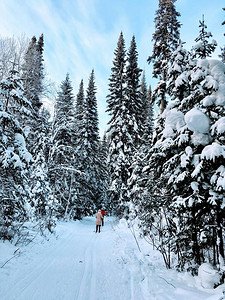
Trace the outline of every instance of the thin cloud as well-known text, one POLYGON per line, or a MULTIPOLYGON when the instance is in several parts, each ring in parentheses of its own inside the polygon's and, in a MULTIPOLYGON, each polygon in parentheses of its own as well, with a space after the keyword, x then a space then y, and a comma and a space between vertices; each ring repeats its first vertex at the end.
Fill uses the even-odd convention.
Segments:
MULTIPOLYGON (((96 80, 98 105, 99 109, 99 116, 101 128, 106 127, 106 123, 107 115, 105 114, 106 102, 106 96, 108 92, 108 79, 118 39, 121 30, 123 31, 127 49, 129 47, 132 35, 136 35, 137 47, 139 54, 139 66, 145 70, 148 84, 152 82, 151 75, 151 69, 146 61, 152 50, 151 40, 154 29, 154 18, 157 7, 157 1, 152 2, 148 0, 139 1, 117 0, 112 1, 86 0, 61 1, 51 0, 1 0, 0 5, 1 35, 6 36, 20 36, 23 32, 30 38, 34 35, 38 36, 42 33, 44 34, 45 48, 44 55, 47 72, 52 79, 58 83, 65 79, 66 73, 69 72, 74 88, 74 94, 76 96, 81 79, 84 79, 85 87, 87 86, 90 73, 94 67, 96 80)), ((185 24, 182 38, 184 41, 186 34, 191 42, 193 30, 198 32, 198 20, 196 20, 196 24, 190 24, 190 17, 187 9, 193 6, 189 2, 193 2, 196 8, 194 12, 191 11, 191 16, 199 14, 200 19, 202 9, 200 4, 193 0, 181 0, 177 2, 178 11, 183 9, 181 22, 185 24), (189 28, 194 25, 194 30, 189 28)), ((213 26, 220 26, 221 21, 216 18, 218 13, 220 19, 222 14, 222 4, 220 13, 215 12, 217 8, 209 10, 210 14, 214 17, 207 24, 217 40, 220 44, 219 37, 221 31, 221 41, 223 38, 223 28, 218 29, 215 34, 213 26)), ((204 9, 212 5, 212 1, 204 1, 204 9)), ((222 3, 223 0, 218 0, 222 3)), ((191 22, 193 23, 193 16, 191 22)))

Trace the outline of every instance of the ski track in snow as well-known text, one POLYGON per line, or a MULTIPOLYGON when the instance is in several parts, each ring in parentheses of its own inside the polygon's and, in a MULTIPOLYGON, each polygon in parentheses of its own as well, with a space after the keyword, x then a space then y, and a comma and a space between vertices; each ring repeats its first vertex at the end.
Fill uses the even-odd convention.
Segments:
POLYGON ((95 247, 97 236, 96 236, 92 238, 91 239, 90 243, 88 246, 85 252, 84 261, 84 268, 81 281, 79 285, 79 288, 77 296, 76 295, 75 300, 84 299, 84 300, 89 299, 91 299, 91 295, 95 295, 95 284, 96 286, 95 279, 95 275, 94 262, 94 255, 95 247), (90 286, 89 287, 89 288, 86 287, 90 286))
POLYGON ((191 300, 219 299, 209 297, 213 294, 197 289, 183 279, 174 271, 166 270, 162 263, 161 256, 148 248, 150 255, 138 252, 135 242, 129 231, 124 227, 118 227, 113 218, 106 218, 106 222, 100 234, 94 232, 95 226, 95 218, 86 218, 81 221, 60 223, 57 228, 59 232, 59 239, 52 235, 49 242, 39 243, 33 243, 24 248, 21 255, 7 263, 4 268, 0 269, 0 300, 191 300))
MULTIPOLYGON (((21 274, 19 278, 16 278, 16 283, 12 284, 13 292, 13 297, 12 294, 12 290, 9 290, 7 294, 0 299, 10 300, 9 299, 21 300, 42 299, 52 299, 46 297, 42 288, 44 287, 40 284, 44 283, 45 279, 48 281, 48 278, 51 277, 57 267, 58 263, 58 258, 62 258, 62 261, 68 249, 73 244, 71 239, 69 235, 61 241, 56 249, 51 248, 45 253, 44 257, 40 260, 34 261, 34 264, 27 273, 21 274)), ((56 299, 61 299, 57 297, 56 299)))

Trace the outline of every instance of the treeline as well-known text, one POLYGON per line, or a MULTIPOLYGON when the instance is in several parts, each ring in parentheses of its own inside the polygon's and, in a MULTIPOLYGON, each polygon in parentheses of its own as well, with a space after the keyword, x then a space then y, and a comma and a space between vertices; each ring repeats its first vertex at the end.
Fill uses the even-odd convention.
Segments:
MULTIPOLYGON (((166 266, 195 272, 200 264, 206 261, 221 267, 224 263, 225 169, 225 102, 224 93, 225 79, 224 52, 225 48, 221 48, 220 60, 208 59, 218 45, 207 28, 204 18, 199 23, 199 34, 194 45, 190 51, 186 50, 180 36, 180 15, 176 10, 173 0, 160 1, 155 17, 155 31, 152 38, 153 50, 147 61, 153 65, 153 76, 159 81, 153 92, 146 82, 145 75, 138 65, 138 52, 134 35, 127 50, 123 34, 119 36, 109 80, 109 93, 107 97, 107 113, 111 116, 106 134, 101 140, 99 135, 95 77, 92 69, 85 94, 83 79, 75 98, 69 75, 62 82, 56 98, 53 121, 43 106, 43 97, 46 87, 43 62, 44 41, 42 34, 37 41, 34 36, 25 49, 17 45, 10 56, 1 60, 0 103, 0 238, 11 240, 18 232, 25 221, 38 221, 51 231, 57 218, 78 219, 94 213, 101 205, 120 218, 126 218, 131 227, 138 222, 141 233, 149 242, 162 253, 166 266), (158 104, 160 113, 155 120, 154 111, 158 104)), ((0 44, 4 48, 9 45, 10 38, 0 44)))
POLYGON ((43 34, 37 40, 34 36, 28 44, 26 50, 19 47, 21 40, 9 39, 2 39, 2 74, 0 84, 0 161, 1 165, 0 174, 0 238, 10 240, 19 235, 25 221, 39 222, 41 227, 46 227, 52 231, 56 218, 77 219, 93 214, 100 205, 107 206, 107 197, 108 171, 106 166, 107 154, 107 144, 105 136, 101 141, 99 135, 96 90, 94 79, 94 71, 91 72, 86 94, 84 92, 83 81, 81 81, 80 88, 76 98, 74 97, 68 73, 60 86, 56 100, 53 120, 50 122, 50 115, 43 105, 43 96, 46 91, 43 60, 44 43, 43 34))

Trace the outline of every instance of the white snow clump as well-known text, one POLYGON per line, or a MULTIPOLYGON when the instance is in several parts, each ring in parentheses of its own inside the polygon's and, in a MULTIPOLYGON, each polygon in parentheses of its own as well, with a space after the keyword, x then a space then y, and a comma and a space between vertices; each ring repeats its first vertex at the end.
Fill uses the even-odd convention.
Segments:
POLYGON ((174 135, 174 132, 175 130, 180 131, 181 128, 185 125, 184 118, 184 114, 180 111, 179 111, 175 108, 172 109, 165 112, 166 116, 165 121, 165 128, 163 131, 163 136, 165 137, 169 137, 174 135))
POLYGON ((225 146, 221 145, 216 142, 213 142, 212 144, 205 147, 204 148, 201 154, 201 158, 203 159, 205 158, 207 160, 211 160, 215 161, 215 158, 218 157, 224 157, 225 159, 225 146))
POLYGON ((196 108, 193 108, 185 114, 185 121, 189 129, 195 133, 208 133, 209 131, 210 125, 210 121, 208 117, 202 112, 196 108))
POLYGON ((211 130, 212 130, 212 134, 214 134, 215 130, 218 134, 222 134, 225 133, 225 117, 224 117, 220 118, 220 119, 216 121, 214 125, 212 125, 211 130))
POLYGON ((214 90, 212 94, 207 96, 203 99, 203 105, 205 106, 218 105, 224 106, 225 104, 225 96, 224 98, 225 92, 225 79, 224 75, 225 71, 225 65, 219 60, 212 59, 208 59, 206 60, 201 60, 199 63, 206 69, 208 69, 208 74, 209 72, 210 76, 206 76, 205 85, 206 86, 210 88, 213 88, 214 90))

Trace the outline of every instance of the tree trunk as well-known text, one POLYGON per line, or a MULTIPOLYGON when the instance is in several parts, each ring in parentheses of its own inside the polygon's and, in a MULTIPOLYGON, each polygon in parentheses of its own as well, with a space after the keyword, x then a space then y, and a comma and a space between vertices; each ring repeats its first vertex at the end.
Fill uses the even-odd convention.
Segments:
MULTIPOLYGON (((69 195, 67 201, 67 203, 65 211, 64 218, 67 219, 68 215, 68 210, 71 203, 70 204, 71 196, 72 187, 73 179, 73 175, 74 177, 73 170, 71 176, 70 180, 70 184, 69 195)), ((70 213, 71 215, 71 212, 70 213)))
POLYGON ((213 264, 215 267, 217 263, 216 258, 217 249, 216 244, 216 230, 213 226, 212 230, 213 230, 212 242, 213 250, 213 264))
POLYGON ((219 264, 222 265, 220 264, 224 265, 224 249, 223 238, 222 221, 222 215, 221 210, 220 212, 218 208, 217 213, 217 242, 219 255, 218 260, 219 264), (221 263, 221 259, 223 260, 221 263))
MULTIPOLYGON (((160 108, 160 113, 162 114, 164 110, 166 107, 166 98, 165 100, 166 96, 166 83, 164 86, 164 90, 161 97, 160 108)), ((163 75, 162 73, 163 77, 162 75, 162 80, 165 84, 166 78, 166 74, 164 69, 163 71, 163 75)))

